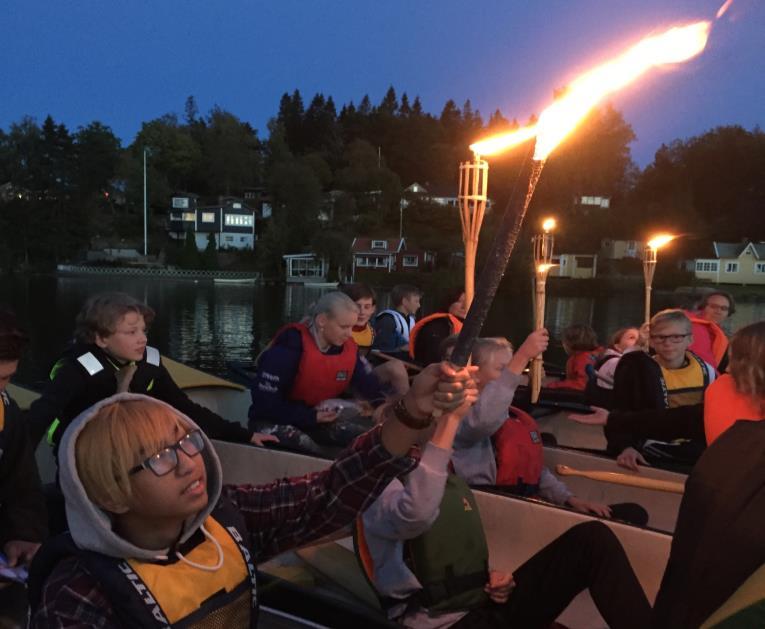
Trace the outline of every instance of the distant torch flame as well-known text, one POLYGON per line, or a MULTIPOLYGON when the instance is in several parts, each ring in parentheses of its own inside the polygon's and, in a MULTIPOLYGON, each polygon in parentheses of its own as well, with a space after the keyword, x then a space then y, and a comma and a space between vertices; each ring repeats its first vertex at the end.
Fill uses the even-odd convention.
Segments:
POLYGON ((552 151, 586 116, 592 108, 606 97, 624 87, 644 74, 653 67, 684 62, 699 54, 705 48, 711 27, 710 21, 702 21, 681 27, 674 27, 660 34, 647 37, 618 57, 599 66, 575 79, 564 95, 543 111, 536 126, 532 126, 477 142, 470 147, 473 152, 485 156, 495 154, 537 135, 534 160, 544 161, 552 151))
POLYGON ((545 233, 547 233, 553 230, 556 226, 556 220, 553 218, 548 218, 543 221, 542 227, 545 233))
POLYGON ((668 234, 659 234, 651 239, 647 244, 649 248, 657 250, 676 238, 676 236, 668 234))
POLYGON ((549 270, 554 267, 558 265, 555 264, 541 264, 537 265, 537 271, 541 273, 545 273, 549 271, 549 270))

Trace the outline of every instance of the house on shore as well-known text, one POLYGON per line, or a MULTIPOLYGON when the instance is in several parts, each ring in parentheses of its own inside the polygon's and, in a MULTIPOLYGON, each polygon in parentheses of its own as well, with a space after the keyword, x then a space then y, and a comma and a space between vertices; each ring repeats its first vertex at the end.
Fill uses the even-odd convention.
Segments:
POLYGON ((748 241, 737 243, 728 243, 714 241, 711 247, 710 255, 696 258, 694 262, 694 274, 697 279, 710 281, 719 284, 756 285, 765 285, 765 242, 756 242, 748 241))
POLYGON ((366 269, 389 272, 398 271, 431 271, 435 264, 436 254, 431 251, 421 250, 409 244, 405 237, 397 238, 372 238, 359 236, 354 239, 351 245, 352 263, 352 277, 355 277, 356 269, 366 269))
POLYGON ((243 200, 231 197, 222 197, 216 205, 200 205, 198 196, 193 194, 173 195, 167 223, 167 230, 171 238, 184 241, 187 232, 193 232, 197 249, 202 250, 206 248, 211 233, 214 237, 217 249, 253 250, 257 239, 256 224, 259 217, 257 210, 245 204, 243 200))
POLYGON ((596 277, 597 269, 597 254, 560 254, 553 257, 553 264, 557 265, 549 270, 549 277, 554 277, 584 279, 591 279, 596 277))

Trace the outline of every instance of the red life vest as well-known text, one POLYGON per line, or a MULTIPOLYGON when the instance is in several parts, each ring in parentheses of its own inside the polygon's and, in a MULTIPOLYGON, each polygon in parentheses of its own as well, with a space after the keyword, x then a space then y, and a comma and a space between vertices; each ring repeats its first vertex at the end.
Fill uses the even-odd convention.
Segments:
POLYGON ((409 337, 409 355, 413 360, 415 357, 415 344, 417 336, 425 324, 436 319, 445 318, 449 319, 451 330, 451 334, 459 334, 463 326, 463 322, 457 317, 445 312, 438 312, 429 315, 419 320, 414 326, 410 332, 409 337))
POLYGON ((358 347, 352 338, 347 340, 342 347, 342 351, 338 354, 325 354, 320 351, 309 328, 303 322, 284 326, 280 333, 291 328, 297 329, 301 333, 302 353, 297 373, 289 395, 290 399, 294 401, 301 401, 307 405, 312 407, 325 400, 336 397, 346 391, 350 384, 357 358, 358 347))
MULTIPOLYGON (((543 447, 540 428, 534 419, 529 415, 520 409, 510 406, 510 416, 494 435, 493 440, 497 466, 497 477, 496 484, 504 486, 515 486, 538 487, 543 466, 543 447)), ((537 491, 532 491, 530 495, 534 495, 537 491)))

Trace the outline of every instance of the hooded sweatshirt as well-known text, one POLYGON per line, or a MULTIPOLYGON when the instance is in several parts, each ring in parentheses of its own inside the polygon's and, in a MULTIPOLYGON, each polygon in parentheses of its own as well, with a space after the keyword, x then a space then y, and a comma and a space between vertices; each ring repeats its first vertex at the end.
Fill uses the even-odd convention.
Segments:
MULTIPOLYGON (((294 479, 282 479, 263 486, 223 486, 220 462, 211 443, 203 433, 206 448, 201 452, 206 464, 208 499, 207 506, 184 523, 181 534, 173 549, 150 550, 137 546, 114 531, 112 516, 94 504, 88 497, 78 475, 75 460, 75 444, 79 434, 100 408, 117 401, 149 399, 145 396, 127 393, 116 395, 97 404, 74 420, 63 436, 60 449, 60 480, 65 499, 71 539, 79 551, 90 551, 109 557, 135 559, 150 562, 183 561, 175 551, 207 534, 202 525, 221 500, 227 500, 243 517, 247 529, 244 542, 256 560, 262 560, 319 538, 352 522, 358 513, 369 505, 392 479, 412 468, 414 461, 408 457, 394 457, 381 445, 379 428, 364 434, 348 449, 343 452, 328 470, 294 479)), ((64 619, 102 627, 122 627, 113 608, 99 584, 88 572, 78 554, 67 558, 53 557, 44 545, 33 565, 30 587, 33 612, 32 627, 49 627, 64 619)), ((184 416, 190 427, 197 427, 193 421, 184 416)), ((200 570, 200 580, 208 573, 200 570)))

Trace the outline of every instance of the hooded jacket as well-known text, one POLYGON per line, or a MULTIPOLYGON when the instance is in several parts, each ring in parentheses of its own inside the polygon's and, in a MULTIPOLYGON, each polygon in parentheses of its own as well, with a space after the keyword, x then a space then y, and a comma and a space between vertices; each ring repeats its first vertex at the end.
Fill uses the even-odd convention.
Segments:
MULTIPOLYGON (((205 437, 204 457, 207 473, 208 504, 205 508, 185 522, 180 537, 172 549, 150 550, 137 546, 113 531, 112 516, 90 501, 78 475, 75 460, 75 443, 84 427, 102 406, 123 400, 147 399, 146 396, 125 393, 103 400, 74 420, 64 434, 60 446, 60 483, 65 497, 70 533, 44 545, 33 562, 30 579, 30 599, 33 611, 32 627, 49 627, 61 618, 77 621, 86 626, 111 627, 137 626, 122 623, 119 606, 103 583, 90 570, 94 556, 97 561, 127 564, 123 559, 159 564, 183 562, 177 554, 189 555, 214 529, 210 516, 228 529, 230 520, 237 532, 228 531, 241 550, 241 556, 261 560, 322 537, 352 522, 357 514, 369 505, 393 478, 411 469, 413 462, 409 457, 394 457, 382 446, 379 428, 364 434, 326 471, 294 479, 283 479, 261 486, 223 486, 220 462, 210 441, 205 437)), ((212 572, 201 570, 184 581, 195 590, 203 590, 212 572)), ((205 608, 193 621, 206 617, 210 612, 205 608)), ((222 570, 228 569, 227 563, 233 555, 225 555, 222 570)), ((197 426, 191 419, 184 418, 192 428, 197 426)), ((200 561, 209 567, 214 561, 200 561)), ((252 602, 257 601, 253 587, 252 602)))

